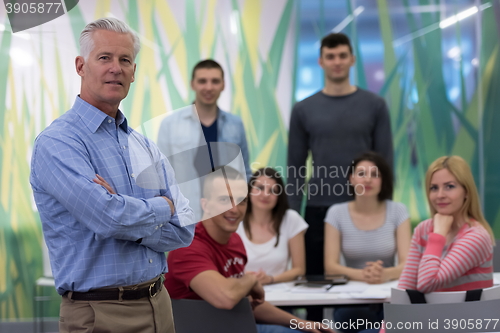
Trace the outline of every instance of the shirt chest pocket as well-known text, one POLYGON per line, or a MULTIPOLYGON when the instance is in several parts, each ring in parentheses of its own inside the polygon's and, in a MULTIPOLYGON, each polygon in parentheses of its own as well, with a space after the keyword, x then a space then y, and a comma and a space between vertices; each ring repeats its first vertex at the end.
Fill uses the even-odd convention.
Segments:
POLYGON ((178 126, 173 126, 171 133, 166 133, 168 140, 169 145, 172 147, 172 154, 177 154, 185 152, 190 150, 195 149, 200 146, 206 144, 203 138, 202 130, 200 125, 196 126, 196 124, 186 124, 178 126))
POLYGON ((219 135, 218 140, 220 142, 228 142, 238 144, 240 143, 240 138, 242 134, 241 132, 240 134, 240 127, 235 124, 229 122, 225 124, 223 131, 219 131, 219 135))

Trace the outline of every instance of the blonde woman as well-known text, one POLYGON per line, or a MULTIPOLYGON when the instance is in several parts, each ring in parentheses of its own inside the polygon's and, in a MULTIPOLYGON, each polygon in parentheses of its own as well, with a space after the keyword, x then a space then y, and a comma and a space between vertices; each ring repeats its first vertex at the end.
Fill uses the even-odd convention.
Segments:
POLYGON ((463 291, 491 287, 493 283, 493 268, 492 263, 494 236, 491 228, 483 216, 475 183, 468 164, 459 156, 445 157, 439 158, 431 164, 426 175, 426 184, 427 196, 432 218, 421 222, 417 227, 413 236, 407 262, 400 278, 398 287, 404 289, 415 289, 424 293, 436 291, 463 291))

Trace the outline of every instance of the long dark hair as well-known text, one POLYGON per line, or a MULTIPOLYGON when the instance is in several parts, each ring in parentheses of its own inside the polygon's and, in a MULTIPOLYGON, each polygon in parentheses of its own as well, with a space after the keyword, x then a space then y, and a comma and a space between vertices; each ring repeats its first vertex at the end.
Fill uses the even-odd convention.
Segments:
MULTIPOLYGON (((276 186, 279 192, 277 202, 275 206, 272 210, 272 225, 276 235, 276 240, 275 247, 278 246, 280 234, 279 230, 284 216, 289 206, 284 184, 281 176, 278 171, 269 167, 258 169, 254 174, 253 174, 248 184, 249 188, 248 189, 249 196, 251 196, 251 191, 258 177, 265 176, 276 181, 276 186)), ((252 237, 250 227, 250 216, 252 212, 252 203, 249 197, 247 208, 243 223, 245 231, 248 235, 250 241, 252 237)), ((273 185, 273 191, 275 190, 273 185)))

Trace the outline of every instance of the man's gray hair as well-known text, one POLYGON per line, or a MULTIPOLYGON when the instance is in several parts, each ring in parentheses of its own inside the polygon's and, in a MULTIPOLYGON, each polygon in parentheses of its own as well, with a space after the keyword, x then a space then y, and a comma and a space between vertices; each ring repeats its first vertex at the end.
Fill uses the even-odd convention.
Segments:
POLYGON ((106 18, 101 18, 87 24, 83 31, 81 33, 79 43, 80 41, 80 55, 86 60, 88 60, 88 57, 94 47, 94 43, 92 35, 96 30, 104 30, 113 31, 119 33, 126 33, 131 35, 133 39, 134 47, 134 59, 135 59, 140 49, 140 40, 137 34, 125 23, 115 18, 108 17, 106 18))

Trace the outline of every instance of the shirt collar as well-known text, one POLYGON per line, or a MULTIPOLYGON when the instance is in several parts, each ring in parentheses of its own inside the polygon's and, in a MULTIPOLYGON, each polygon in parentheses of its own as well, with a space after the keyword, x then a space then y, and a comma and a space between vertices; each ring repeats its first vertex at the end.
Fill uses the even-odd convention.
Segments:
MULTIPOLYGON (((97 108, 80 98, 79 94, 75 100, 75 102, 72 109, 79 115, 84 123, 91 132, 95 133, 97 130, 106 119, 112 119, 112 118, 97 108)), ((128 131, 128 127, 126 118, 120 110, 118 110, 117 116, 115 121, 121 129, 126 132, 128 131)))
POLYGON ((118 111, 116 119, 116 123, 123 131, 128 132, 128 127, 127 120, 123 113, 119 110, 118 111))
MULTIPOLYGON (((192 104, 192 110, 191 112, 187 112, 184 116, 186 118, 190 117, 197 120, 200 119, 193 113, 197 111, 196 110, 194 102, 192 104)), ((225 119, 225 115, 218 106, 217 109, 217 116, 216 120, 223 119, 223 120, 225 119)))

